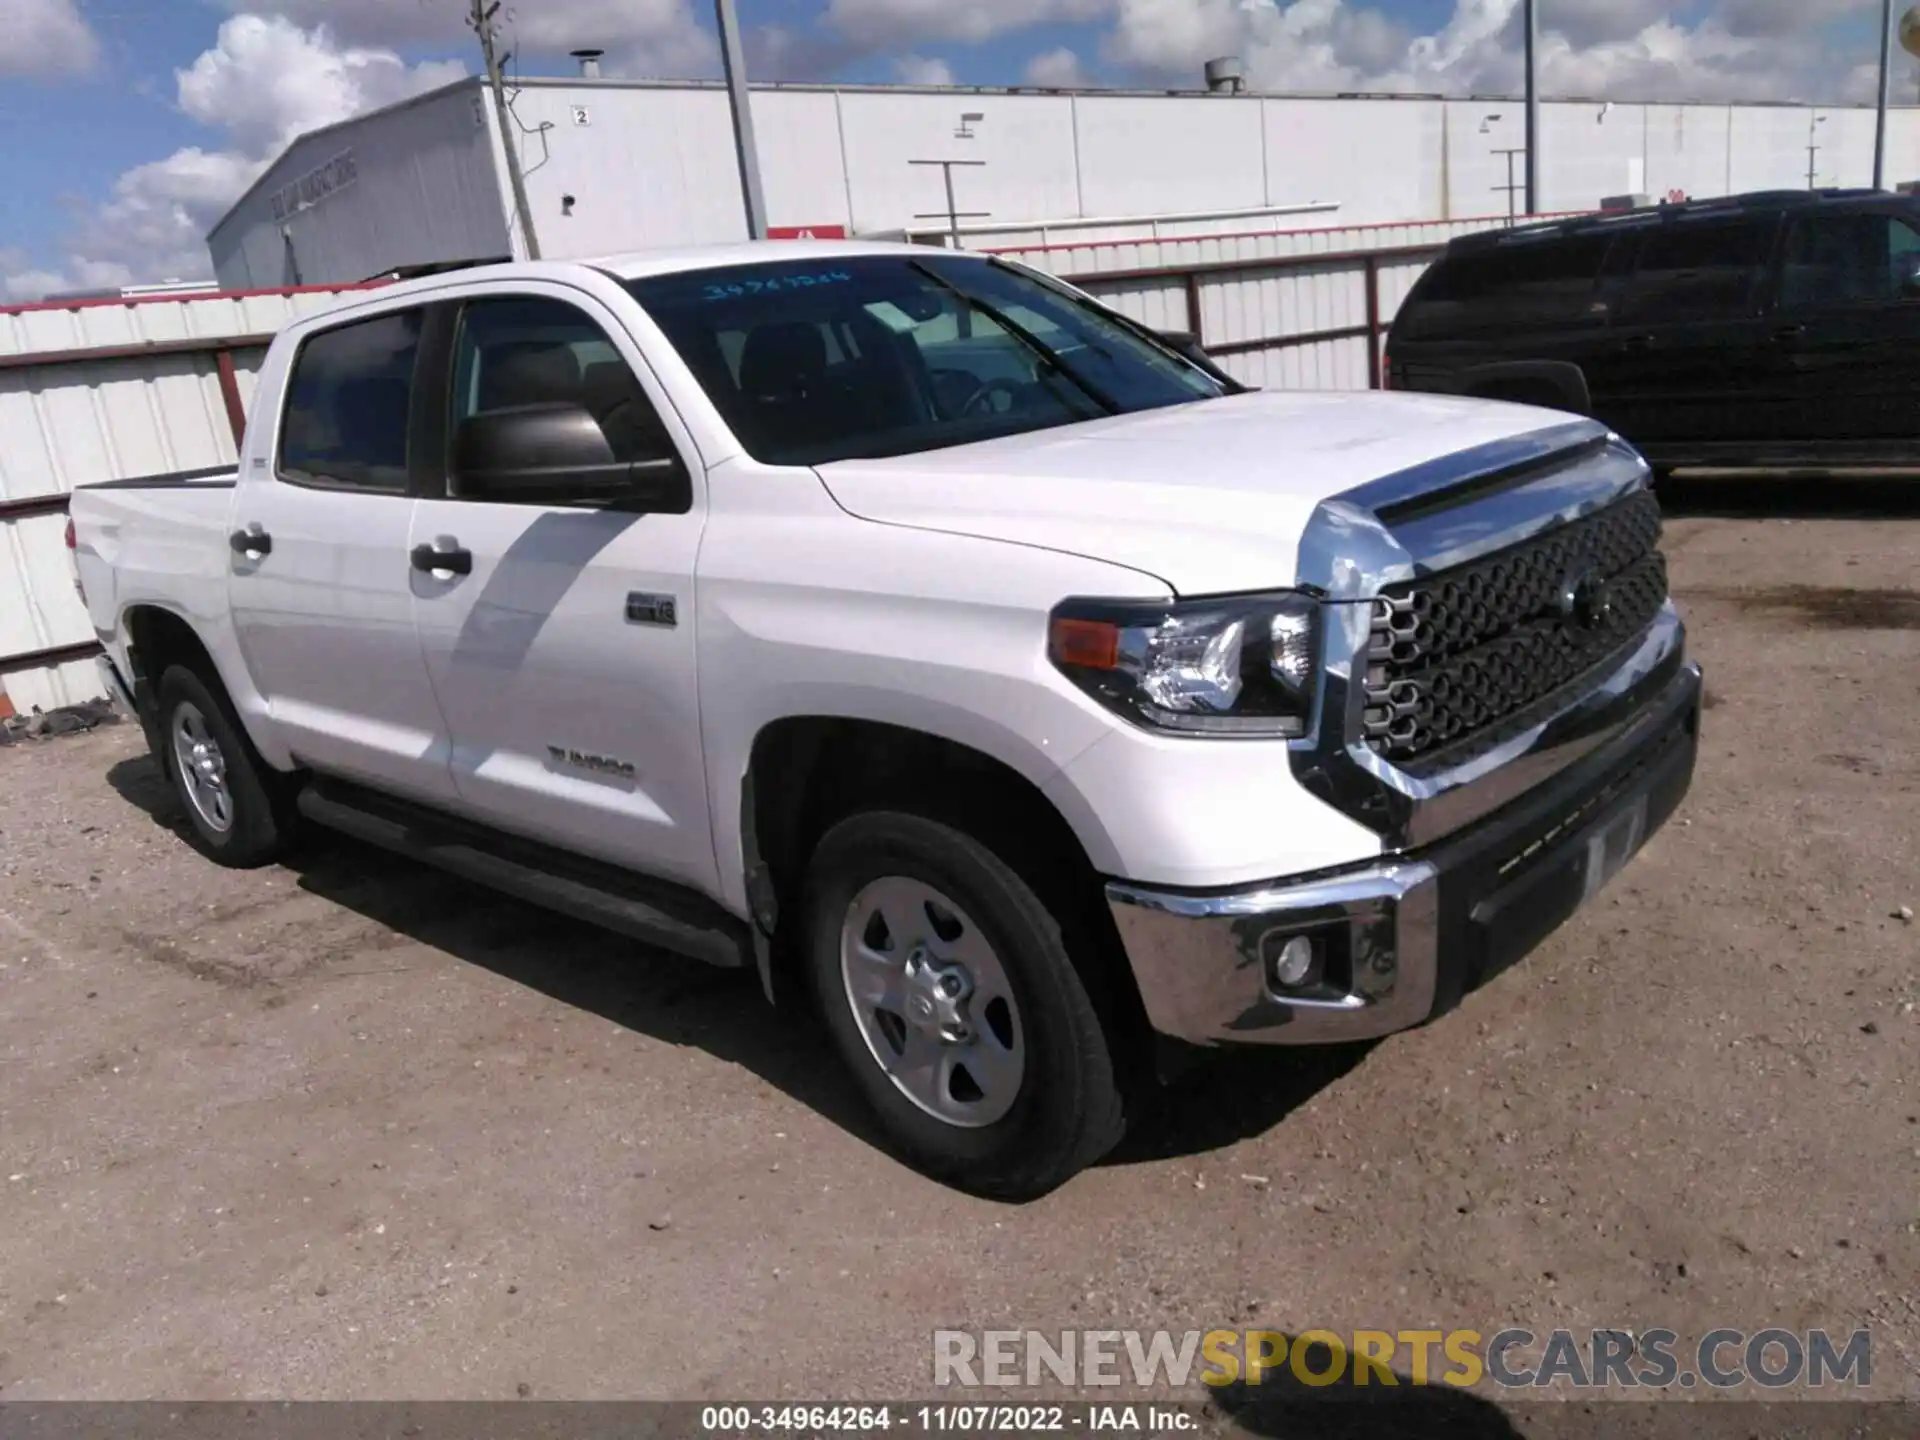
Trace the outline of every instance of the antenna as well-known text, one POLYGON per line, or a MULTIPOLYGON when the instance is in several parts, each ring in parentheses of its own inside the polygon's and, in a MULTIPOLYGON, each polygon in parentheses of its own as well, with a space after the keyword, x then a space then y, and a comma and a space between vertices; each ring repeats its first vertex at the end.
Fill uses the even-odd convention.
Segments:
POLYGON ((505 94, 501 60, 498 50, 498 27, 494 21, 501 8, 500 0, 472 0, 468 23, 480 43, 488 84, 492 94, 518 220, 524 237, 529 259, 537 260, 541 257, 512 126, 505 94))

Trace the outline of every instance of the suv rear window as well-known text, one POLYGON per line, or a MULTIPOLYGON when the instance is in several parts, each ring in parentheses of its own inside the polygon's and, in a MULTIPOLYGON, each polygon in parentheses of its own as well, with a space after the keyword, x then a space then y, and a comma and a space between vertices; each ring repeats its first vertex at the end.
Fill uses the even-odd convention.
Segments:
POLYGON ((1428 271, 1404 304, 1398 329, 1409 338, 1431 338, 1561 324, 1587 316, 1614 237, 1604 235, 1507 245, 1445 257, 1428 271))

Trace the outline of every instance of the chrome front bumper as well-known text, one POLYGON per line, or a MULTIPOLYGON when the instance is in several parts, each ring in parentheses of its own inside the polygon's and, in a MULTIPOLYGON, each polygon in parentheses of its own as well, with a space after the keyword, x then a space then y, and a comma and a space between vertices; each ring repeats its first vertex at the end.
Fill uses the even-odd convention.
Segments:
POLYGON ((1374 1038, 1424 1023, 1524 956, 1602 887, 1676 809, 1691 783, 1699 725, 1702 673, 1675 650, 1655 672, 1643 672, 1610 721, 1545 749, 1561 764, 1549 777, 1531 769, 1533 788, 1515 797, 1498 770, 1483 778, 1498 793, 1500 806, 1429 846, 1361 868, 1220 893, 1181 891, 1111 881, 1106 894, 1151 1023, 1163 1035, 1201 1045, 1334 1043, 1374 1038), (1270 978, 1269 963, 1277 945, 1298 934, 1312 938, 1325 963, 1318 984, 1290 992, 1270 978))

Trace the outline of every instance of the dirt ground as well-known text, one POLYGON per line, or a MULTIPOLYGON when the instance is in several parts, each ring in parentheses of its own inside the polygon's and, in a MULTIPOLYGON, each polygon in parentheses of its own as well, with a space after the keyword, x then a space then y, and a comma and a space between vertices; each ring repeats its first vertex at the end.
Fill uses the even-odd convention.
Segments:
POLYGON ((931 1395, 930 1331, 955 1328, 1533 1328, 1873 1330, 1875 1394, 1920 1399, 1920 928, 1896 912, 1920 905, 1920 483, 1691 482, 1672 498, 1668 545, 1711 705, 1697 785, 1679 817, 1609 891, 1526 962, 1437 1025, 1360 1050, 1233 1056, 1187 1080, 1112 1161, 1030 1207, 993 1206, 932 1185, 877 1151, 849 1086, 801 1019, 767 1011, 752 980, 680 963, 347 842, 319 842, 291 868, 224 873, 189 850, 134 726, 0 750, 0 1398, 896 1398, 931 1395))

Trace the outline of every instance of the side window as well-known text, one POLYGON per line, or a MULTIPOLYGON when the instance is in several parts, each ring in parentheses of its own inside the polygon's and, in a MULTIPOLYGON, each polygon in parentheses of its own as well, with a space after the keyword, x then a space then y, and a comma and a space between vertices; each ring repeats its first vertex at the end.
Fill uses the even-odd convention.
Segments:
POLYGON ((1448 258, 1428 272, 1408 301, 1402 331, 1411 338, 1573 324, 1593 317, 1592 304, 1613 237, 1601 235, 1529 244, 1519 243, 1448 258))
MULTIPOLYGON (((480 413, 538 405, 567 404, 585 407, 598 422, 616 460, 629 463, 672 456, 674 444, 640 382, 605 332, 580 310, 564 302, 541 297, 504 297, 471 301, 463 311, 454 358, 450 438, 464 421, 480 413)), ((458 474, 450 477, 458 494, 458 474)))
POLYGON ((1737 219, 1673 224, 1647 233, 1618 316, 1623 321, 1677 321, 1733 318, 1754 310, 1768 265, 1777 219, 1737 219))
POLYGON ((1841 214, 1796 218, 1789 232, 1782 274, 1780 303, 1783 308, 1818 306, 1893 303, 1907 298, 1907 278, 1920 254, 1920 234, 1899 218, 1868 214, 1841 214))
POLYGON ((409 309, 317 333, 303 343, 293 363, 279 443, 278 472, 282 479, 299 484, 405 494, 408 488, 408 431, 422 312, 409 309))

